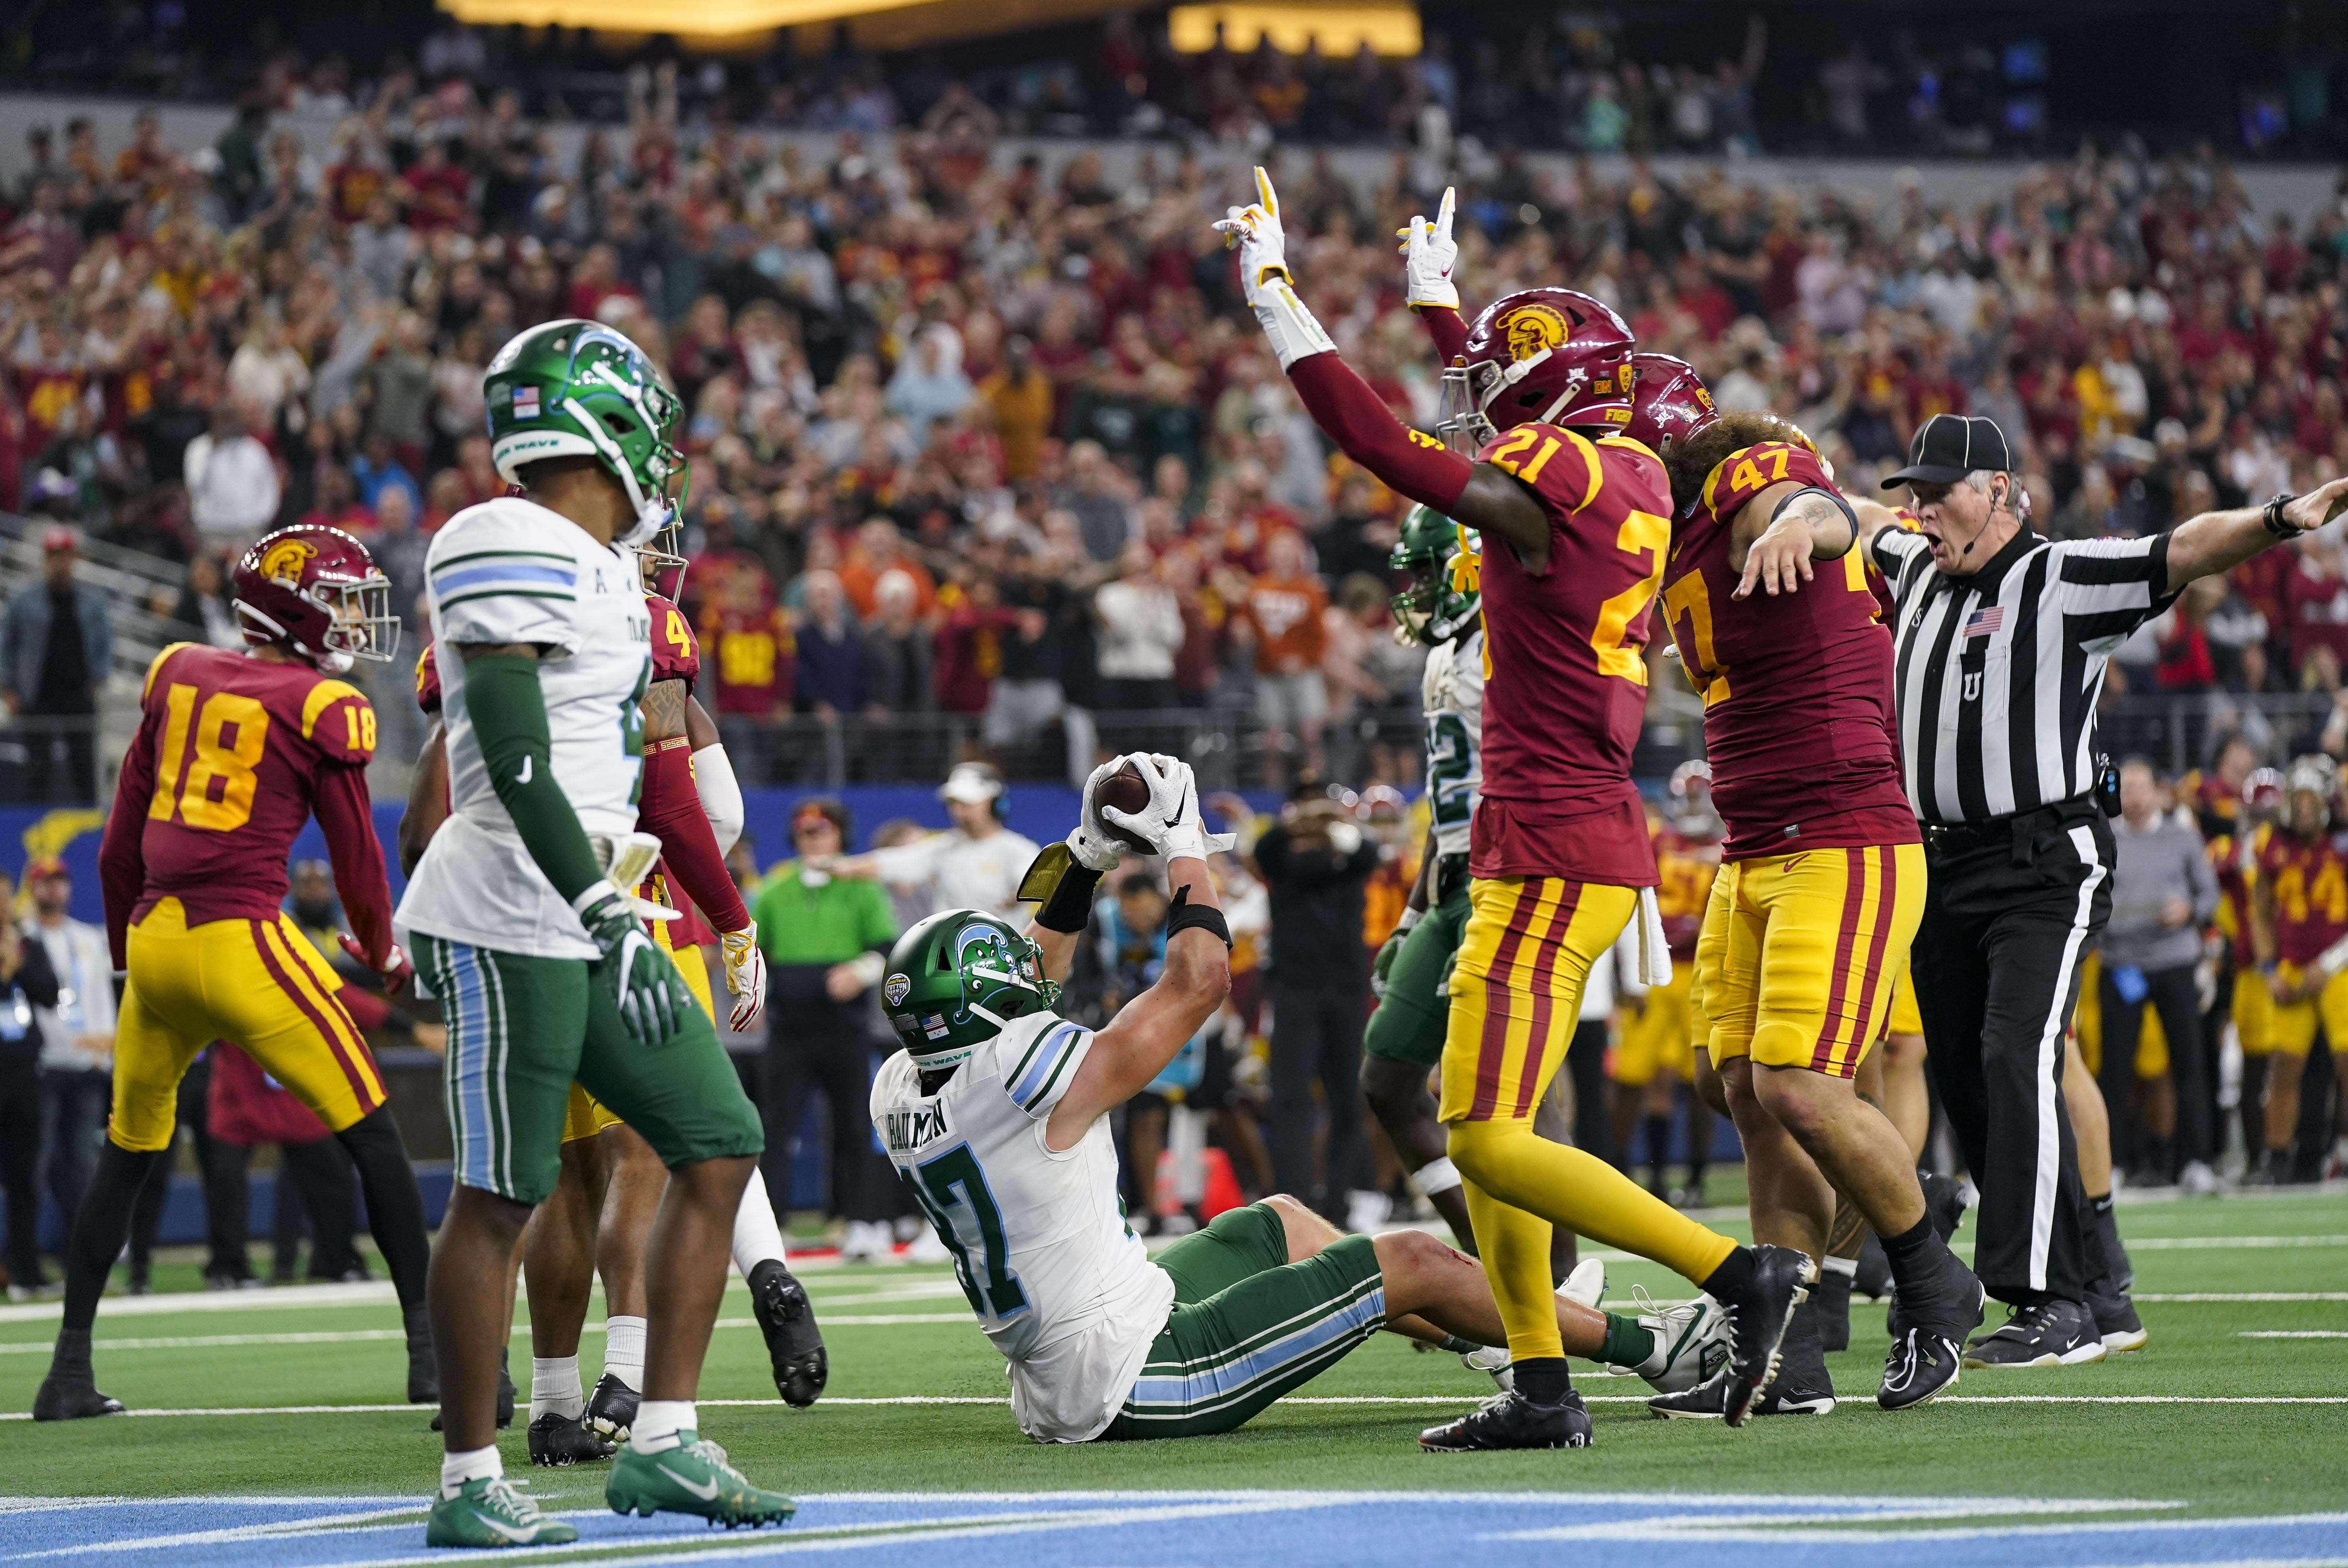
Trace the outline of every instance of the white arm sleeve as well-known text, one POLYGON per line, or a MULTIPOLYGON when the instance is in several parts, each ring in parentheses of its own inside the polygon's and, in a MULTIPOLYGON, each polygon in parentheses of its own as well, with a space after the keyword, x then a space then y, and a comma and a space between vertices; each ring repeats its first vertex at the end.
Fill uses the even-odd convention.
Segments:
POLYGON ((692 753, 691 761, 696 793, 722 855, 729 853, 744 828, 746 809, 743 795, 723 744, 715 743, 692 753))
POLYGON ((912 843, 870 852, 880 880, 889 886, 907 888, 923 884, 933 875, 940 856, 950 843, 949 834, 934 833, 912 843))

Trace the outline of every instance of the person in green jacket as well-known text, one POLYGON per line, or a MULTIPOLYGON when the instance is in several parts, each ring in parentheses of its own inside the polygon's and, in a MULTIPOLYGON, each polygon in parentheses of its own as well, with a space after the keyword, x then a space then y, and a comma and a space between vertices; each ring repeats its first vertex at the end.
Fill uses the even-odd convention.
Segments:
POLYGON ((831 1208, 848 1223, 841 1253, 849 1260, 883 1255, 890 1246, 890 1195, 866 1118, 878 1037, 872 995, 898 932, 887 893, 878 882, 834 876, 806 866, 810 857, 842 854, 851 834, 850 815, 838 800, 819 796, 798 803, 789 822, 796 857, 771 869, 751 905, 768 967, 768 1042, 760 1067, 759 1101, 767 1132, 764 1173, 778 1213, 791 1210, 791 1146, 811 1091, 820 1087, 831 1109, 831 1208))

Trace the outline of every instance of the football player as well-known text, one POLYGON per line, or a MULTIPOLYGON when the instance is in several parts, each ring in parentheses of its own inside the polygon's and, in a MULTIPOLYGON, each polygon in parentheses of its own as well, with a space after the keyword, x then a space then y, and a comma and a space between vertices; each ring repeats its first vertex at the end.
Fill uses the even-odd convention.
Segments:
MULTIPOLYGON (((1516 1386, 1475 1412, 1421 1434, 1437 1450, 1583 1446, 1591 1424, 1563 1361, 1548 1273, 1553 1225, 1663 1262, 1735 1314, 1727 1419, 1737 1425, 1775 1374, 1778 1343, 1815 1268, 1789 1249, 1743 1246, 1675 1212, 1596 1156, 1537 1136, 1531 1117, 1566 1054, 1590 964, 1611 948, 1636 910, 1651 929, 1655 865, 1629 765, 1644 710, 1649 611, 1669 538, 1670 491, 1655 455, 1608 434, 1630 414, 1632 336, 1610 307, 1571 290, 1530 289, 1488 306, 1470 332, 1457 315, 1448 197, 1438 226, 1413 220, 1408 296, 1442 347, 1447 413, 1441 439, 1407 429, 1344 362, 1292 286, 1275 191, 1259 169, 1256 200, 1215 225, 1238 250, 1244 294, 1308 412, 1348 456, 1396 490, 1480 535, 1486 679, 1481 794, 1471 828, 1469 915, 1452 979, 1438 1112, 1509 1337, 1516 1386)), ((1646 948, 1645 979, 1669 979, 1659 929, 1646 948)))
POLYGON ((758 1121, 711 1025, 642 924, 675 914, 633 896, 661 842, 638 829, 654 629, 633 548, 671 520, 686 475, 675 438, 682 407, 641 350, 611 328, 572 319, 530 328, 502 348, 484 379, 494 457, 501 476, 525 492, 469 507, 435 534, 427 561, 427 600, 440 661, 451 811, 423 852, 398 912, 449 1015, 446 1098, 455 1132, 457 1180, 430 1275, 447 1451, 426 1537, 432 1545, 486 1546, 569 1542, 577 1534, 504 1481, 492 1412, 511 1257, 531 1211, 554 1190, 572 1081, 631 1125, 670 1171, 646 1251, 647 1325, 643 1401, 604 1491, 615 1512, 679 1511, 736 1525, 788 1518, 790 1500, 754 1486, 698 1433, 694 1397, 726 1277, 727 1240, 762 1140, 758 1121))
MULTIPOLYGON (((1390 569, 1409 574, 1411 585, 1393 600, 1397 621, 1406 634, 1430 648, 1423 685, 1429 839, 1400 922, 1379 950, 1373 970, 1380 999, 1365 1032, 1362 1084, 1365 1099, 1409 1170, 1411 1182, 1437 1208, 1466 1251, 1477 1253, 1458 1171, 1449 1158, 1427 1078, 1442 1058, 1450 1003, 1443 987, 1469 916, 1468 847, 1480 776, 1478 754, 1483 702, 1483 641, 1475 549, 1450 520, 1420 505, 1409 512, 1389 561, 1390 569)), ((1666 1391, 1701 1380, 1704 1358, 1725 1355, 1726 1319, 1702 1297, 1637 1317, 1654 1345, 1644 1358, 1620 1362, 1666 1391)), ((1535 1126, 1548 1135, 1548 1119, 1563 1112, 1556 1096, 1545 1096, 1535 1126)), ((1508 1358, 1497 1348, 1473 1358, 1478 1369, 1498 1372, 1508 1358)), ((1552 1255, 1553 1275, 1570 1263, 1552 1255)), ((1594 1260, 1587 1266, 1602 1281, 1602 1266, 1594 1260)))
POLYGON ((354 1158, 373 1231, 401 1301, 408 1348, 407 1399, 425 1403, 438 1397, 424 1295, 429 1250, 420 1192, 368 1046, 338 999, 335 973, 282 910, 292 842, 314 814, 326 837, 337 889, 353 930, 343 945, 396 989, 411 971, 394 940, 391 903, 364 772, 376 743, 376 717, 363 693, 339 678, 357 661, 394 658, 400 623, 388 609, 389 583, 359 541, 333 528, 302 525, 268 535, 247 550, 233 572, 232 604, 248 647, 242 652, 179 642, 159 652, 145 678, 140 724, 121 768, 99 860, 113 962, 129 972, 118 1017, 108 1134, 76 1214, 68 1251, 64 1317, 50 1371, 35 1401, 36 1419, 118 1414, 124 1407, 94 1387, 89 1332, 108 1274, 128 1238, 133 1203, 175 1132, 179 1084, 196 1056, 216 1038, 242 1050, 314 1112, 354 1158))
POLYGON ((2348 1040, 2348 974, 2329 951, 2348 934, 2348 835, 2341 833, 2339 766, 2326 755, 2310 754, 2294 759, 2285 773, 2285 813, 2259 856, 2252 887, 2252 931, 2259 968, 2271 997, 2265 1069, 2265 1119, 2253 1180, 2272 1185, 2291 1181, 2301 1081, 2319 1022, 2330 1037, 2348 1040))
MULTIPOLYGON (((1347 1236, 1286 1194, 1228 1212, 1152 1258, 1124 1219, 1110 1112, 1147 1087, 1221 1005, 1230 986, 1228 929, 1205 862, 1210 847, 1189 766, 1169 757, 1128 757, 1149 785, 1148 804, 1132 814, 1094 804, 1095 790, 1120 763, 1105 764, 1089 781, 1078 826, 1039 857, 1025 886, 1041 905, 1025 930, 981 909, 948 909, 907 930, 891 952, 881 998, 902 1049, 884 1064, 870 1091, 870 1121, 892 1163, 953 1256, 959 1281, 983 1330, 1008 1363, 1014 1419, 1032 1439, 1059 1442, 1200 1435, 1232 1430, 1341 1358, 1381 1328, 1460 1351, 1506 1337, 1479 1265, 1417 1229, 1347 1236), (1165 860, 1169 885, 1164 962, 1156 980, 1097 1032, 1063 1020, 1051 1010, 1089 916, 1099 876, 1118 862, 1104 822, 1142 838, 1165 860)), ((1574 1354, 1609 1359, 1609 1317, 1546 1289, 1554 1335, 1574 1354)))
MULTIPOLYGON (((1893 651, 1853 541, 1858 523, 1805 434, 1772 414, 1718 414, 1691 366, 1647 355, 1630 431, 1663 448, 1677 518, 1662 598, 1682 665, 1703 699, 1715 804, 1727 830, 1695 957, 1695 1033, 1720 1081, 1746 1152, 1755 1235, 1827 1256, 1839 1189, 1882 1238, 1901 1307, 1890 1360, 1877 1399, 1889 1410, 1936 1399, 1957 1380, 1963 1339, 1981 1320, 1983 1289, 1934 1228, 1905 1140, 1852 1081, 1887 1027, 1894 955, 1910 945, 1922 913, 1925 871, 1921 835, 1902 783, 1892 706, 1893 651)), ((1835 1404, 1818 1311, 1798 1313, 1766 1413, 1827 1413, 1835 1404)), ((1720 1381, 1682 1395, 1659 1396, 1650 1407, 1672 1417, 1717 1416, 1734 1392, 1720 1381)))
POLYGON ((1664 1175, 1667 1137, 1679 1086, 1695 1083, 1691 990, 1695 945, 1720 860, 1721 823, 1712 805, 1710 768, 1703 761, 1690 761, 1675 768, 1667 784, 1665 814, 1653 831, 1659 877, 1657 901, 1673 971, 1669 985, 1651 988, 1621 1034, 1610 1061, 1610 1120, 1615 1150, 1627 1169, 1631 1132, 1643 1119, 1650 1168, 1650 1190, 1678 1206, 1701 1206, 1713 1125, 1713 1108, 1700 1093, 1687 1094, 1689 1177, 1684 1189, 1668 1190, 1664 1175))
POLYGON ((2229 1009, 2242 1060, 2239 1112, 2246 1151, 2266 1147, 2264 1094, 2269 1059, 2272 1050, 2272 996, 2256 954, 2254 908, 2258 863, 2275 830, 2284 804, 2284 776, 2278 769, 2256 768, 2241 785, 2241 805, 2230 833, 2210 841, 2213 860, 2226 848, 2218 869, 2221 897, 2218 926, 2230 937, 2233 985, 2229 1009))

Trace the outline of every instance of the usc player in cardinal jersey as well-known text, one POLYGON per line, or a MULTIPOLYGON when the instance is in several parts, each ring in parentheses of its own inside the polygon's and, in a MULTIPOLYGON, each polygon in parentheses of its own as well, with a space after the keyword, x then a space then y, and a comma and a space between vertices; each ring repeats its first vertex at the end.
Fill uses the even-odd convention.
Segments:
MULTIPOLYGON (((1448 196, 1437 224, 1415 219, 1408 231, 1409 302, 1420 308, 1446 361, 1444 440, 1406 429, 1341 357, 1293 289, 1275 191, 1259 169, 1256 200, 1215 225, 1237 249, 1244 294, 1309 413, 1348 455, 1400 493, 1479 533, 1487 671, 1482 796, 1470 830, 1470 911, 1453 974, 1438 1110, 1510 1346, 1515 1388, 1471 1414, 1422 1432, 1421 1445, 1435 1450, 1588 1446, 1591 1419, 1567 1378, 1548 1264, 1555 1225, 1662 1262, 1734 1310, 1725 1416, 1737 1425, 1774 1375, 1778 1344, 1814 1268, 1787 1248, 1743 1246, 1673 1210, 1600 1158, 1536 1135, 1532 1114, 1565 1056, 1589 968, 1641 909, 1648 931, 1657 870, 1629 764, 1645 707, 1649 614, 1670 533, 1668 482, 1653 452, 1612 434, 1630 416, 1632 334, 1609 306, 1571 290, 1535 288, 1499 299, 1468 328, 1458 317, 1448 196)), ((1668 961, 1658 935, 1647 952, 1649 976, 1668 961)))
POLYGON ((367 1044, 337 998, 335 972, 282 911, 292 842, 314 813, 327 840, 337 888, 355 935, 343 945, 397 987, 411 972, 392 938, 392 907, 364 772, 376 746, 376 715, 360 691, 337 678, 357 660, 386 662, 395 656, 400 622, 388 610, 389 584, 358 540, 331 527, 299 526, 272 533, 249 548, 233 571, 233 605, 249 647, 241 652, 181 642, 164 649, 147 671, 139 728, 123 764, 99 858, 113 959, 129 973, 119 1014, 108 1139, 72 1223, 64 1318, 51 1369, 35 1401, 37 1420, 120 1413, 123 1405, 97 1390, 89 1360, 90 1327, 108 1274, 127 1238, 134 1199, 175 1132, 179 1083, 198 1053, 217 1039, 244 1051, 316 1114, 355 1159, 374 1234, 401 1301, 409 1353, 407 1399, 428 1403, 438 1393, 423 1295, 429 1251, 419 1190, 367 1044))

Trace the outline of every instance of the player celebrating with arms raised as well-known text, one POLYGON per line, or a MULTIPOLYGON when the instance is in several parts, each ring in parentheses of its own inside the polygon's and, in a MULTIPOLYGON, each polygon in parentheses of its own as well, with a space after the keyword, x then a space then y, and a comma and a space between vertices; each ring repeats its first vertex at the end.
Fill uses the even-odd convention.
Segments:
MULTIPOLYGON (((1963 1338, 1981 1319, 1982 1287, 1933 1229, 1905 1141, 1879 1111, 1855 1093, 1854 1075, 1886 1031, 1894 974, 1921 916, 1925 877, 1921 835, 1902 786, 1892 706, 1893 650, 1851 537, 1852 512, 1802 431, 1766 412, 1718 415, 1692 366, 1660 355, 1641 355, 1632 432, 1663 451, 1678 518, 1661 597, 1683 666, 1704 701, 1713 802, 1727 830, 1694 958, 1694 1035, 1718 1073, 1746 1152, 1755 1235, 1824 1257, 1840 1188, 1881 1237, 1900 1294, 1894 1348, 1878 1399, 1889 1410, 1931 1400, 1955 1382, 1963 1338), (1831 524, 1840 553, 1811 542, 1831 524), (1813 555, 1834 563, 1814 587, 1813 555)), ((1766 1413, 1824 1413, 1834 1406, 1817 1313, 1805 1309, 1788 1337, 1781 1379, 1761 1408, 1766 1413)), ((1720 1381, 1650 1402, 1668 1417, 1719 1416, 1728 1389, 1720 1381)))
MULTIPOLYGON (((1590 1417, 1570 1388, 1549 1281, 1553 1225, 1665 1263, 1735 1313, 1726 1417, 1737 1425, 1774 1374, 1778 1345, 1813 1266, 1788 1248, 1742 1246, 1670 1209, 1600 1158, 1536 1136, 1531 1115, 1564 1058, 1590 964, 1612 946, 1657 879, 1642 805, 1628 769, 1645 705, 1647 615, 1669 538, 1667 480, 1653 452, 1604 433, 1630 417, 1632 337, 1619 317, 1597 300, 1563 289, 1531 290, 1497 302, 1466 332, 1444 261, 1429 290, 1412 289, 1458 347, 1445 373, 1446 437, 1475 447, 1476 462, 1401 425, 1344 362, 1292 288, 1275 193, 1259 169, 1259 200, 1217 224, 1238 247, 1245 294, 1309 412, 1349 456, 1396 490, 1479 533, 1487 657, 1483 786, 1471 833, 1471 912, 1452 980, 1439 1112, 1508 1334, 1516 1373, 1512 1392, 1421 1437, 1434 1450, 1584 1446, 1590 1417)), ((1649 974, 1664 962, 1659 934, 1649 974)))
POLYGON ((419 1190, 367 1044, 335 995, 340 981, 282 909, 292 842, 313 813, 325 835, 340 896, 355 936, 345 947, 398 986, 408 969, 393 939, 391 902, 364 772, 376 746, 376 717, 362 692, 338 677, 356 661, 393 659, 400 624, 388 609, 389 583, 359 541, 331 527, 302 526, 270 534, 248 549, 234 571, 233 605, 249 648, 242 653, 180 642, 163 649, 147 672, 140 726, 122 765, 99 858, 113 961, 129 971, 118 1020, 108 1135, 72 1224, 63 1322, 52 1367, 35 1400, 36 1420, 119 1414, 122 1405, 96 1389, 89 1359, 90 1328, 108 1275, 128 1239, 135 1197, 173 1141, 180 1082, 198 1054, 216 1038, 247 1052, 331 1129, 356 1164, 374 1235, 395 1283, 407 1328, 409 1400, 435 1398, 433 1350, 423 1311, 429 1246, 419 1190))
POLYGON ((452 813, 426 850, 398 912, 449 1015, 446 1094, 457 1145, 457 1183, 431 1272, 432 1315, 441 1368, 446 1456, 427 1542, 462 1547, 561 1542, 576 1537, 504 1481, 492 1424, 510 1256, 530 1212, 553 1189, 572 1080, 630 1124, 671 1170, 646 1256, 647 1327, 644 1398, 605 1491, 617 1512, 677 1510, 736 1525, 788 1518, 790 1501, 753 1486, 699 1435, 693 1399, 724 1282, 733 1217, 762 1141, 759 1125, 707 1017, 687 999, 678 969, 654 948, 642 919, 670 916, 631 893, 659 843, 636 830, 653 632, 633 547, 668 521, 685 476, 673 441, 682 408, 634 343, 595 323, 572 320, 531 328, 503 347, 485 378, 494 457, 501 475, 528 493, 469 507, 436 534, 427 562, 427 598, 440 663, 452 813))

